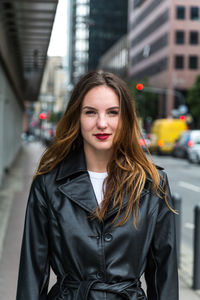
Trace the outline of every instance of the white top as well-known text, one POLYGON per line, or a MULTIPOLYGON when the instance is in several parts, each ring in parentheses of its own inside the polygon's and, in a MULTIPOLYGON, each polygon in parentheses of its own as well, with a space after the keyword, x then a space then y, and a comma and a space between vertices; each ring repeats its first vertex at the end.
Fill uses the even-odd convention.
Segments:
POLYGON ((99 205, 103 198, 103 191, 102 186, 103 188, 103 182, 104 180, 107 176, 107 172, 101 173, 96 172, 88 171, 92 185, 93 185, 93 187, 96 197, 96 198, 99 205))

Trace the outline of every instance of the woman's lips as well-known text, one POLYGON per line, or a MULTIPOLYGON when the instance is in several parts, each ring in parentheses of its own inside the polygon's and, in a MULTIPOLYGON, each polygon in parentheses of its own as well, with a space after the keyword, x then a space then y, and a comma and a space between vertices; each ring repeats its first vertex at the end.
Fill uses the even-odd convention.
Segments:
POLYGON ((100 140, 105 140, 111 135, 109 134, 95 134, 96 138, 100 140))

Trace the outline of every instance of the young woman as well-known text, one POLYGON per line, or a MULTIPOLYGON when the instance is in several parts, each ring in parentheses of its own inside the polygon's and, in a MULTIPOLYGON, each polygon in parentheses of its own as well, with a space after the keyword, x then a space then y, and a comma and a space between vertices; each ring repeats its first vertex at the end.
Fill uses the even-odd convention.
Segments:
POLYGON ((139 129, 134 104, 124 82, 113 74, 101 71, 95 71, 87 74, 79 81, 75 87, 65 113, 58 125, 54 142, 46 151, 42 157, 32 185, 28 202, 22 248, 18 283, 17 300, 62 300, 120 300, 124 299, 135 300, 178 300, 178 284, 175 242, 174 213, 166 173, 147 159, 138 141, 139 129), (57 277, 57 282, 48 293, 48 285, 50 266, 57 277), (147 290, 146 295, 141 287, 140 276, 145 275, 147 290))

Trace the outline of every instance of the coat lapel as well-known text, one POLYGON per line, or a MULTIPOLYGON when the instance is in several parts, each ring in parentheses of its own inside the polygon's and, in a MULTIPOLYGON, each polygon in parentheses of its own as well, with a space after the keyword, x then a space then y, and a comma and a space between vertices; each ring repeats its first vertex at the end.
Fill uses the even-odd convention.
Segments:
MULTIPOLYGON (((119 209, 119 205, 118 205, 113 209, 112 210, 112 206, 106 215, 106 219, 111 216, 115 214, 116 214, 119 209)), ((122 207, 122 209, 126 207, 128 202, 128 197, 126 194, 123 200, 122 207)), ((145 195, 150 192, 149 191, 149 190, 146 189, 146 188, 144 188, 140 196, 140 199, 145 195)))
MULTIPOLYGON (((98 204, 89 175, 87 170, 84 153, 83 149, 73 152, 66 157, 60 164, 56 177, 56 181, 60 181, 63 183, 57 187, 65 196, 78 205, 83 209, 90 213, 95 210, 98 204)), ((150 191, 151 179, 147 178, 146 183, 144 188, 141 194, 141 198, 150 191)), ((113 210, 110 205, 111 209, 108 212, 106 218, 114 215, 118 211, 119 207, 115 207, 113 210)), ((128 196, 124 197, 122 208, 126 207, 128 200, 128 196)))
POLYGON ((59 186, 58 189, 68 198, 75 203, 88 212, 91 212, 95 210, 98 204, 97 203, 96 197, 90 180, 89 176, 87 172, 85 172, 69 181, 59 186))
POLYGON ((58 171, 56 175, 56 181, 59 181, 78 174, 78 173, 83 172, 87 172, 86 162, 85 161, 85 157, 83 149, 78 149, 80 150, 74 151, 72 152, 63 159, 60 164, 58 168, 58 171))

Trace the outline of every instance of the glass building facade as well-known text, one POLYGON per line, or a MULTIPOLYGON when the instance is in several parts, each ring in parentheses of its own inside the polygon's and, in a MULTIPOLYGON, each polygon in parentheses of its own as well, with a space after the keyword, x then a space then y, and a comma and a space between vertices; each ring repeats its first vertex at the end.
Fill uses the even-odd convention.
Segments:
POLYGON ((127 33, 127 24, 128 4, 127 0, 122 1, 120 0, 104 0, 98 1, 94 0, 90 0, 89 30, 89 51, 88 66, 88 70, 93 70, 97 68, 99 61, 100 57, 117 41, 125 34, 127 33))

